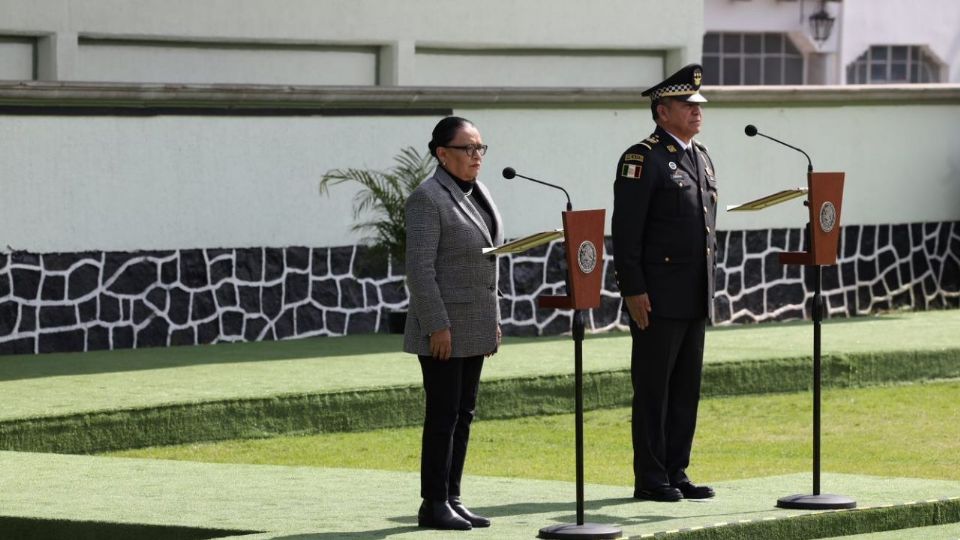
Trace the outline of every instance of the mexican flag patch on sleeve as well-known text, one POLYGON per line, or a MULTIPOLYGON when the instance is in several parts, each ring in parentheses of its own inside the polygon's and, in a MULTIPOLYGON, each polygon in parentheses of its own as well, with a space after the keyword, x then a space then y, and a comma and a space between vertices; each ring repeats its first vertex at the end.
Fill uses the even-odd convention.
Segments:
POLYGON ((642 170, 642 166, 640 165, 628 164, 624 163, 622 167, 621 176, 628 178, 640 178, 642 170))

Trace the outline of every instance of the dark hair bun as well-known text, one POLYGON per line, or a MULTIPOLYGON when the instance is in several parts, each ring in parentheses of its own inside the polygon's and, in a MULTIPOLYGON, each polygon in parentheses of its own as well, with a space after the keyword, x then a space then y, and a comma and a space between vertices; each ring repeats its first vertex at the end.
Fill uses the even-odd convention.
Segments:
POLYGON ((432 140, 427 144, 431 155, 436 158, 436 148, 448 145, 456 136, 457 132, 465 125, 473 125, 473 123, 463 117, 449 116, 439 121, 432 133, 432 140))

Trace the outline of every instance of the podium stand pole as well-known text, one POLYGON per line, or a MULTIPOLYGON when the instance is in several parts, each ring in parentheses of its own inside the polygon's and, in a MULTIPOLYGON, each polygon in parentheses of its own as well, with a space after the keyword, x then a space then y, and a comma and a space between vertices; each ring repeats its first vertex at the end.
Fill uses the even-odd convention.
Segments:
POLYGON ((582 310, 575 310, 573 314, 572 335, 575 345, 575 428, 576 450, 576 486, 577 508, 577 525, 581 527, 584 523, 584 472, 583 417, 583 395, 582 388, 583 384, 582 367, 582 347, 585 331, 582 310))
POLYGON ((572 336, 574 341, 575 361, 575 435, 576 457, 576 524, 564 524, 548 526, 539 530, 538 538, 545 539, 616 539, 622 537, 622 531, 615 527, 603 524, 589 523, 584 523, 584 488, 583 401, 582 345, 585 334, 585 327, 582 310, 575 309, 573 313, 572 328, 572 336))
POLYGON ((813 342, 813 363, 813 397, 814 401, 813 406, 813 496, 820 496, 821 448, 821 383, 822 379, 821 364, 821 326, 823 313, 822 290, 822 265, 814 265, 815 292, 813 303, 813 342))
POLYGON ((590 210, 575 212, 569 209, 563 213, 564 234, 567 268, 567 295, 539 295, 537 304, 540 308, 572 310, 571 332, 574 343, 575 438, 576 484, 576 523, 551 525, 540 529, 537 537, 545 539, 616 539, 622 537, 622 531, 614 526, 584 522, 584 460, 583 405, 583 344, 585 333, 584 310, 599 307, 602 275, 604 239, 603 234, 605 210, 590 210))
MULTIPOLYGON (((796 252, 783 252, 779 254, 779 263, 787 265, 801 265, 812 267, 815 285, 812 316, 814 328, 813 347, 813 493, 809 495, 800 494, 781 497, 776 506, 781 508, 819 510, 856 508, 856 501, 843 495, 820 494, 821 412, 821 323, 825 311, 822 295, 822 265, 836 265, 839 242, 844 173, 840 172, 814 173, 810 158, 802 150, 765 135, 763 136, 801 152, 807 157, 807 189, 786 190, 740 205, 728 206, 728 210, 757 210, 786 201, 805 193, 808 199, 803 204, 808 207, 809 219, 806 230, 810 245, 808 250, 796 252)), ((747 126, 747 136, 759 134, 754 126, 747 126)))
POLYGON ((782 497, 777 501, 777 507, 791 509, 823 510, 830 509, 850 509, 856 507, 856 502, 852 499, 843 495, 821 494, 820 489, 821 410, 821 325, 824 309, 821 280, 822 274, 822 266, 816 263, 813 267, 815 284, 813 304, 813 322, 814 326, 813 343, 813 479, 813 493, 809 495, 793 495, 782 497))

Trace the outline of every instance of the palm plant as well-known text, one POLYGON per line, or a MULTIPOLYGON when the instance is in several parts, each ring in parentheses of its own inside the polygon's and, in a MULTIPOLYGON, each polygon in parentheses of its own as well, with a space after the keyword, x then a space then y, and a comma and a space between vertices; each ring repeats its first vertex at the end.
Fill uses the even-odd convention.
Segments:
POLYGON ((330 186, 343 183, 358 183, 361 187, 353 199, 353 214, 355 220, 366 219, 353 224, 352 230, 366 235, 363 240, 372 242, 373 250, 388 254, 394 261, 402 262, 405 256, 406 238, 404 215, 405 201, 415 188, 431 174, 435 165, 430 155, 420 153, 412 147, 405 147, 394 159, 396 165, 386 171, 358 169, 334 169, 325 173, 320 182, 320 194, 328 194, 330 186))

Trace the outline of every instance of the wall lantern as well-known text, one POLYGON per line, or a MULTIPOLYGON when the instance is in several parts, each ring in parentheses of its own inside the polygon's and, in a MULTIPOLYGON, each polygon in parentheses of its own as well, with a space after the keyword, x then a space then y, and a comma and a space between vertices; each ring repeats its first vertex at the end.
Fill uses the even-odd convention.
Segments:
POLYGON ((835 19, 825 9, 826 0, 821 0, 820 5, 820 9, 809 17, 810 30, 813 38, 818 44, 823 44, 830 36, 835 19))

